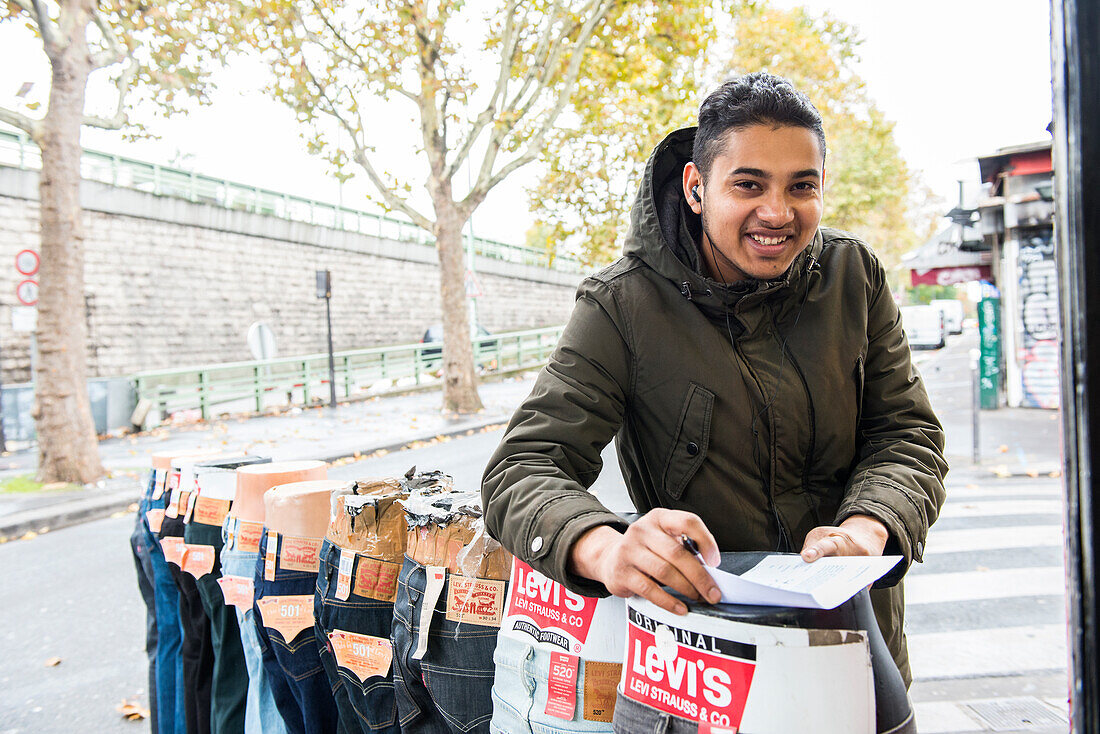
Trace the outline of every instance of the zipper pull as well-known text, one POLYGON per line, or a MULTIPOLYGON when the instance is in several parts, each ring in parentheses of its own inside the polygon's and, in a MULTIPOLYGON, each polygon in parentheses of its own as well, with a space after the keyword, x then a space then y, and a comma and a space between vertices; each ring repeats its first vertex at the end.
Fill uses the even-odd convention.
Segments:
POLYGON ((692 301, 692 295, 689 283, 685 280, 681 285, 680 292, 688 301, 692 301))

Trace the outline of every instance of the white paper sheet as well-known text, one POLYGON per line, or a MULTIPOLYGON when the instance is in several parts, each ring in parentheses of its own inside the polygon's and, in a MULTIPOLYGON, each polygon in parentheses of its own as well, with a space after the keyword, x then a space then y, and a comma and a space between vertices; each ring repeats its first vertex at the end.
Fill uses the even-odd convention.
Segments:
POLYGON ((723 603, 827 609, 835 608, 890 571, 903 557, 895 555, 870 557, 861 556, 825 557, 808 564, 797 555, 769 555, 747 572, 737 575, 708 567, 708 571, 721 591, 723 603))

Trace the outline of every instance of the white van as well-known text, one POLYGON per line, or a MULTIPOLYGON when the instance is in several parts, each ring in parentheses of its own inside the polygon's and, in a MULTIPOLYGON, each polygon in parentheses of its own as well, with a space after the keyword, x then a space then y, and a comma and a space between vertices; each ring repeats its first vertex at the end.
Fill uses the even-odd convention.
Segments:
POLYGON ((905 306, 900 309, 903 328, 911 347, 916 348, 923 347, 937 349, 944 347, 946 343, 946 331, 944 315, 939 307, 928 305, 918 305, 914 306, 905 306))
POLYGON ((947 330, 949 334, 958 334, 962 333, 962 324, 964 317, 964 310, 962 302, 954 299, 935 299, 930 302, 930 305, 940 308, 943 313, 947 330))

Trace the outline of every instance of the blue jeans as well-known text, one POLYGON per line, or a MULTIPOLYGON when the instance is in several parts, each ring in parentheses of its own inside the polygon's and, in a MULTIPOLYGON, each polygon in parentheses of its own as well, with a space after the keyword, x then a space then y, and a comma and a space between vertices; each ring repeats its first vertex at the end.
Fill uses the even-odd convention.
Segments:
MULTIPOLYGON (((334 629, 389 640, 393 618, 393 604, 349 593, 347 600, 337 599, 340 548, 326 539, 320 551, 321 565, 317 580, 314 610, 316 619, 315 631, 322 663, 333 688, 340 722, 347 732, 367 734, 400 734, 394 695, 392 670, 385 676, 370 677, 363 683, 353 672, 338 666, 328 636, 334 629)), ((351 579, 355 578, 356 568, 353 563, 351 579)))
MULTIPOLYGON (((182 659, 181 655, 182 629, 179 614, 179 592, 156 536, 152 532, 147 523, 142 523, 146 542, 150 550, 150 564, 153 570, 154 594, 158 638, 156 657, 156 684, 159 734, 184 734, 186 730, 186 718, 182 659)), ((139 514, 143 517, 148 509, 163 509, 167 502, 167 494, 156 501, 146 494, 139 507, 139 514)))
MULTIPOLYGON (((135 524, 130 541, 139 586, 146 608, 146 650, 148 661, 148 691, 150 706, 150 731, 159 732, 157 721, 158 711, 156 676, 156 662, 158 635, 156 618, 155 581, 151 558, 152 548, 148 539, 149 535, 148 521, 144 513, 145 503, 143 499, 136 514, 135 524)), ((145 492, 146 497, 151 494, 154 476, 151 472, 145 492)))
MULTIPOLYGON (((248 689, 245 708, 244 734, 286 734, 286 727, 276 706, 271 687, 262 663, 262 655, 267 646, 260 638, 253 620, 254 613, 251 607, 243 610, 234 606, 248 677, 248 689)), ((253 578, 259 556, 257 552, 244 552, 226 544, 221 553, 220 559, 222 575, 253 578)))
POLYGON ((700 726, 697 722, 666 713, 628 698, 619 693, 616 702, 613 725, 615 734, 697 734, 700 726))
POLYGON ((255 627, 264 646, 262 659, 277 707, 290 734, 319 734, 338 731, 338 717, 332 688, 322 666, 316 638, 312 626, 299 632, 287 641, 279 631, 265 627, 258 604, 261 599, 278 596, 308 595, 312 598, 316 591, 317 573, 282 569, 280 559, 276 560, 275 581, 265 581, 265 557, 268 541, 266 527, 261 539, 254 577, 256 603, 253 608, 255 627))
POLYGON ((440 594, 431 620, 426 652, 420 660, 413 657, 418 641, 426 578, 425 568, 406 556, 399 577, 393 622, 394 684, 402 734, 464 734, 468 732, 488 733, 493 711, 491 695, 494 673, 493 652, 496 645, 499 628, 464 622, 460 623, 445 619, 448 577, 440 594))
POLYGON ((551 653, 505 634, 499 636, 494 656, 496 667, 495 679, 492 692, 493 716, 490 727, 493 734, 530 734, 611 733, 613 729, 611 722, 585 720, 585 661, 579 660, 576 688, 576 709, 572 720, 567 720, 545 713, 548 697, 551 653))

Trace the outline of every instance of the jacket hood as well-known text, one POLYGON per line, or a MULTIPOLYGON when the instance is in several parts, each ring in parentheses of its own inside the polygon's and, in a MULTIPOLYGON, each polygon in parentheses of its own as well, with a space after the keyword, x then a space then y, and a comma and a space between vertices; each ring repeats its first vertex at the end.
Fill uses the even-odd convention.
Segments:
POLYGON ((650 157, 631 211, 629 228, 624 245, 624 256, 638 258, 667 279, 687 298, 693 301, 711 319, 722 320, 743 296, 750 293, 768 294, 789 288, 814 267, 822 249, 822 235, 819 229, 809 247, 799 254, 785 274, 771 281, 748 280, 726 285, 704 275, 699 249, 702 238, 702 219, 689 208, 682 192, 683 167, 691 160, 696 128, 690 127, 672 132, 657 145, 650 157))

